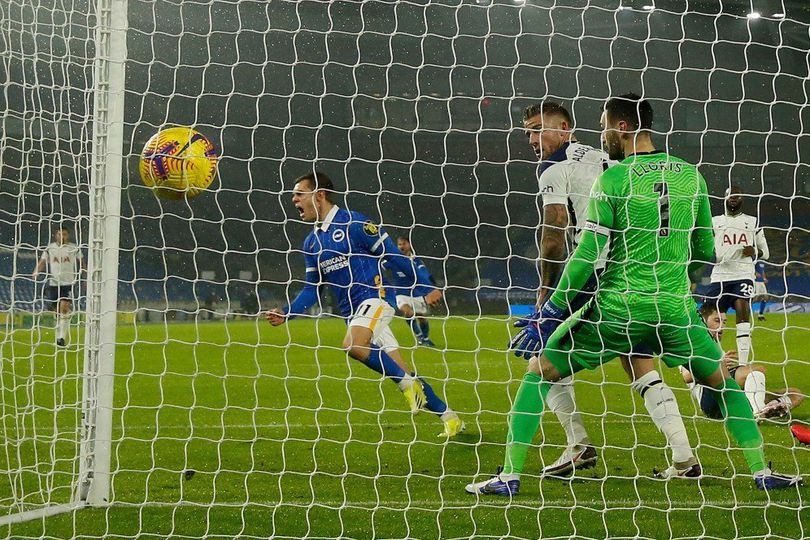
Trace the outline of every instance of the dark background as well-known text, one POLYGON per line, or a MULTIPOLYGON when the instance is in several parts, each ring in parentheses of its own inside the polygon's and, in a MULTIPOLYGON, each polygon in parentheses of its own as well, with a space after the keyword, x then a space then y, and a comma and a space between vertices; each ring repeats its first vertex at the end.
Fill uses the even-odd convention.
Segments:
MULTIPOLYGON (((346 193, 343 204, 382 222, 393 233, 410 230, 414 247, 446 289, 451 311, 461 313, 505 313, 507 301, 529 301, 537 284, 537 163, 520 128, 522 108, 543 99, 560 100, 573 111, 579 140, 597 146, 600 107, 606 97, 630 91, 641 93, 653 103, 658 146, 699 165, 713 196, 719 197, 732 181, 751 195, 745 210, 760 217, 771 248, 769 267, 772 290, 810 297, 808 265, 810 122, 809 9, 805 1, 757 1, 761 19, 748 19, 751 2, 657 1, 651 13, 640 1, 579 0, 389 2, 257 1, 182 2, 129 0, 129 18, 120 276, 122 304, 159 307, 209 305, 222 311, 246 308, 251 311, 283 302, 297 292, 304 265, 299 249, 311 225, 300 223, 289 200, 292 179, 316 168, 329 174, 346 193), (141 147, 156 130, 171 125, 192 125, 213 140, 222 157, 212 190, 188 202, 161 201, 139 182, 137 165, 141 147), (213 272, 214 279, 201 280, 203 271, 213 272)), ((92 103, 92 24, 85 1, 37 4, 16 0, 0 5, 0 78, 4 83, 0 104, 5 111, 0 148, 0 243, 3 282, 10 287, 12 275, 30 273, 36 248, 46 243, 52 226, 64 220, 85 240, 92 103)))

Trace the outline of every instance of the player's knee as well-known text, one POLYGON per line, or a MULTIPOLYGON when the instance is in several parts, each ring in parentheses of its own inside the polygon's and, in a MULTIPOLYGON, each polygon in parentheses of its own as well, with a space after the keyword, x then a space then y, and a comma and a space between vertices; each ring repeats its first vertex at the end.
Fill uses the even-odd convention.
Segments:
POLYGON ((368 359, 370 352, 369 346, 363 346, 355 344, 347 346, 344 345, 349 356, 357 360, 364 361, 368 359))
POLYGON ((538 375, 548 382, 555 382, 561 379, 562 377, 556 367, 544 356, 535 356, 530 360, 527 371, 538 375))
POLYGON ((758 371, 764 374, 767 372, 767 368, 763 365, 758 365, 751 366, 751 369, 754 371, 758 371))
POLYGON ((414 313, 413 308, 409 305, 404 305, 400 308, 403 314, 406 318, 410 318, 413 317, 414 313))
POLYGON ((620 356, 620 362, 623 369, 630 379, 633 380, 635 379, 635 371, 630 359, 628 356, 620 356))

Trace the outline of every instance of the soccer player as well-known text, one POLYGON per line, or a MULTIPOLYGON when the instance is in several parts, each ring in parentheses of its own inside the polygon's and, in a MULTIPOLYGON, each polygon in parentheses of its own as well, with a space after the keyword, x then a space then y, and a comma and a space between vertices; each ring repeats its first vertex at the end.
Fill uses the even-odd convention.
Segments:
POLYGON ((412 277, 399 270, 391 271, 390 279, 395 298, 396 306, 407 320, 417 340, 418 345, 436 347, 429 336, 429 322, 425 316, 430 311, 425 297, 437 288, 435 282, 421 259, 414 253, 408 235, 399 235, 397 239, 397 247, 403 255, 410 258, 417 269, 417 279, 414 285, 412 277))
POLYGON ((623 160, 603 173, 594 185, 584 230, 577 248, 564 269, 556 290, 544 304, 539 324, 541 332, 551 334, 541 355, 530 362, 511 411, 503 469, 492 479, 466 486, 468 491, 480 494, 516 495, 520 488, 520 474, 533 438, 538 429, 547 395, 553 383, 582 369, 595 369, 618 355, 629 353, 638 343, 649 347, 670 367, 688 364, 692 375, 711 392, 715 392, 727 429, 741 447, 758 489, 786 488, 801 483, 801 478, 774 474, 766 465, 762 439, 750 405, 734 379, 723 375, 721 349, 706 331, 689 292, 688 266, 706 264, 713 256, 710 209, 705 181, 695 167, 676 157, 655 149, 651 137, 652 107, 634 93, 608 99, 602 117, 603 135, 610 159, 623 160), (600 253, 610 240, 609 264, 601 275, 596 297, 568 318, 570 304, 592 273, 600 253))
MULTIPOLYGON (((786 388, 773 392, 766 391, 766 370, 764 366, 758 365, 739 366, 736 351, 732 350, 726 352, 723 359, 725 368, 745 392, 757 420, 783 417, 803 402, 804 396, 799 388, 786 388)), ((703 386, 695 384, 692 375, 684 366, 680 366, 681 373, 704 414, 711 419, 722 419, 721 410, 714 393, 705 391, 703 386)), ((719 344, 722 338, 725 321, 725 314, 721 314, 713 303, 704 303, 700 309, 701 316, 711 335, 719 344)))
MULTIPOLYGON (((348 327, 343 344, 349 355, 395 383, 406 398, 414 414, 424 407, 439 416, 445 425, 440 437, 453 437, 464 429, 463 421, 438 396, 424 379, 417 377, 399 353, 397 341, 389 326, 395 310, 384 300, 380 268, 382 258, 393 271, 400 271, 414 279, 419 270, 414 268, 410 259, 401 255, 387 233, 362 214, 341 208, 332 201, 333 184, 330 178, 321 172, 302 176, 295 181, 292 200, 303 221, 314 223, 314 229, 305 240, 303 249, 306 263, 305 286, 287 307, 270 309, 265 316, 274 327, 303 313, 318 302, 321 285, 328 284, 337 297, 341 315, 346 319, 348 327)), ((436 305, 442 300, 441 290, 434 289, 424 297, 427 304, 436 305)))
POLYGON ((69 327, 73 302, 74 288, 78 280, 80 270, 86 269, 80 248, 71 241, 69 228, 59 227, 54 231, 53 240, 44 250, 33 271, 32 277, 35 282, 41 272, 46 271, 47 279, 46 294, 56 314, 56 346, 65 347, 69 335, 69 327))
POLYGON ((765 266, 764 262, 760 260, 755 264, 755 276, 754 289, 755 301, 759 301, 759 309, 758 320, 762 321, 766 320, 764 314, 767 303, 768 297, 767 285, 768 281, 765 271, 765 266))
MULTIPOLYGON (((531 146, 542 163, 539 184, 543 205, 543 221, 540 246, 541 283, 535 317, 541 312, 543 304, 553 290, 562 271, 568 244, 575 245, 582 236, 592 187, 610 163, 604 152, 578 142, 572 128, 573 123, 569 112, 560 104, 548 101, 525 108, 523 124, 531 146)), ((678 476, 694 477, 700 475, 700 467, 692 451, 674 394, 656 370, 653 358, 648 354, 636 354, 631 357, 622 356, 621 360, 635 390, 640 394, 653 421, 666 438, 672 452, 673 465, 666 470, 671 477, 678 476)), ((597 453, 590 440, 580 414, 576 410, 572 378, 566 377, 550 387, 547 402, 549 408, 557 417, 566 433, 567 447, 558 459, 543 469, 543 475, 558 476, 594 466, 597 461, 597 453)), ((511 347, 517 349, 516 353, 530 359, 542 345, 538 330, 530 317, 517 322, 516 326, 525 328, 513 339, 511 347)), ((584 305, 593 295, 597 282, 597 276, 605 267, 607 250, 604 249, 594 266, 596 270, 573 301, 572 312, 584 305)))
POLYGON ((721 312, 726 313, 732 306, 736 313, 736 340, 740 364, 744 365, 748 364, 751 347, 750 301, 754 293, 753 281, 755 260, 768 260, 769 252, 764 232, 758 226, 757 219, 742 212, 743 202, 740 188, 733 186, 726 191, 724 215, 716 216, 712 219, 715 241, 716 262, 711 274, 711 287, 707 295, 711 302, 717 304, 721 312))

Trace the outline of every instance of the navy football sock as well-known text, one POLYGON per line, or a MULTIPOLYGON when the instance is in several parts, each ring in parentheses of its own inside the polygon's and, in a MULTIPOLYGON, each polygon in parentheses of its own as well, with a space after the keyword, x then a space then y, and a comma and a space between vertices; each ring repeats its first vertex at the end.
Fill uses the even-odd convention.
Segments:
POLYGON ((412 317, 409 321, 409 324, 415 336, 419 339, 423 338, 422 330, 416 318, 412 317))
POLYGON ((439 397, 425 379, 421 377, 419 377, 423 387, 426 397, 426 409, 438 415, 442 415, 448 408, 447 404, 439 397))
POLYGON ((397 384, 401 382, 406 373, 392 357, 378 347, 372 344, 369 356, 365 363, 368 367, 390 379, 397 384))
POLYGON ((421 331, 423 339, 429 339, 429 323, 427 318, 423 318, 420 322, 421 331))

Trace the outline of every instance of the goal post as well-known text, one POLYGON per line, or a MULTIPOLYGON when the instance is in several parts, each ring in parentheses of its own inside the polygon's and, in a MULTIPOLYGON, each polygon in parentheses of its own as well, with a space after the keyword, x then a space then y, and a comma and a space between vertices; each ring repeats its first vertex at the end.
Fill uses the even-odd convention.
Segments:
MULTIPOLYGON (((19 37, 19 51, 8 52, 6 76, 11 81, 22 72, 21 88, 34 95, 42 74, 25 71, 26 38, 36 44, 51 27, 54 50, 42 48, 39 54, 55 54, 57 45, 79 49, 87 56, 61 58, 53 62, 52 71, 62 68, 72 78, 62 86, 48 87, 63 100, 28 112, 39 121, 40 134, 66 139, 29 147, 29 178, 36 187, 49 185, 33 166, 39 160, 66 176, 56 176, 49 190, 57 195, 49 216, 43 212, 44 203, 28 196, 26 178, 21 178, 9 300, 8 337, 29 310, 34 327, 29 358, 9 358, 13 362, 22 361, 28 371, 15 367, 10 368, 16 384, 27 386, 25 401, 17 399, 14 385, 3 388, 5 464, 13 500, 0 519, 0 526, 42 518, 90 505, 99 506, 109 503, 117 311, 119 246, 124 126, 124 74, 126 59, 127 0, 97 0, 66 10, 53 6, 7 5, 4 14, 12 22, 5 28, 4 43, 13 47, 11 37, 19 37), (74 326, 84 330, 83 347, 70 344, 44 363, 53 365, 51 375, 40 373, 36 339, 40 337, 38 292, 20 276, 27 276, 41 249, 27 234, 24 220, 29 207, 39 205, 38 240, 49 237, 54 226, 67 226, 87 258, 85 316, 74 316, 74 326), (69 185, 69 171, 58 166, 67 153, 74 159, 75 184, 69 185), (76 130, 74 114, 88 123, 76 130), (83 152, 89 152, 89 166, 85 167, 83 152), (33 246, 36 257, 25 256, 33 246), (24 68, 15 73, 16 61, 24 68), (7 450, 17 447, 16 456, 7 450), (58 110, 67 103, 68 111, 58 110), (87 242, 83 241, 86 222, 87 242)), ((5 166, 13 159, 13 122, 5 121, 5 166)), ((10 100, 6 105, 12 119, 25 102, 10 100)), ((28 126, 22 110, 22 141, 36 133, 28 126)), ((78 311, 82 301, 79 284, 74 289, 73 311, 78 311)))
POLYGON ((127 16, 127 0, 97 0, 96 56, 94 62, 94 112, 92 150, 92 164, 89 199, 90 231, 88 241, 86 329, 85 334, 81 467, 75 501, 97 506, 109 503, 113 404, 115 368, 122 171, 124 140, 124 112, 127 16))

